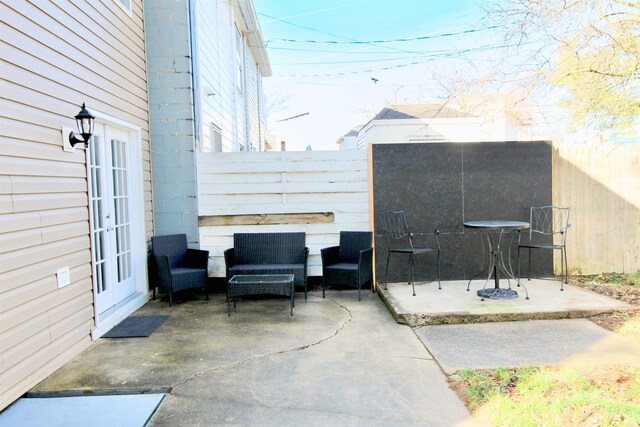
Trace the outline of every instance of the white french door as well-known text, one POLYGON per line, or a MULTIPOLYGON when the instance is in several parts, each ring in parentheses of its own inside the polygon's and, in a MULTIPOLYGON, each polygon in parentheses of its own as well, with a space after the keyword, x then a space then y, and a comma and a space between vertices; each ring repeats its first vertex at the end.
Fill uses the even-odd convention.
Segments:
POLYGON ((136 292, 137 265, 133 237, 139 224, 135 224, 133 212, 135 203, 142 203, 132 198, 133 176, 132 169, 140 166, 131 163, 132 137, 128 131, 104 124, 96 123, 92 142, 88 147, 90 197, 91 229, 95 303, 95 309, 98 316, 115 307, 136 292))

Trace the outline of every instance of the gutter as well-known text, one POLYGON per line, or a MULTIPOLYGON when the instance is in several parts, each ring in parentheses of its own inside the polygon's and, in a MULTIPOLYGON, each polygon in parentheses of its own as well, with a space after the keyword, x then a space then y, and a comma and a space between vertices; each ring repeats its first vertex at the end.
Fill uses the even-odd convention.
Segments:
POLYGON ((247 44, 255 59, 261 75, 267 77, 272 75, 272 71, 258 20, 251 0, 234 0, 234 3, 237 3, 240 16, 241 30, 247 38, 247 44))

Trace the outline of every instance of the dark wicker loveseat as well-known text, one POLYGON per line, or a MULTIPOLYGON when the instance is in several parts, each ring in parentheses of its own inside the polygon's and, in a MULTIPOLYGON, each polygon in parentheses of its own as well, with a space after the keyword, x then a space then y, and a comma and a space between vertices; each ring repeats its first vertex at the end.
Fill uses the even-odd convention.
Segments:
POLYGON ((277 233, 234 233, 234 247, 224 251, 227 283, 234 275, 275 274, 294 274, 294 286, 303 286, 306 300, 307 296, 307 266, 309 250, 305 245, 305 232, 281 232, 277 233))

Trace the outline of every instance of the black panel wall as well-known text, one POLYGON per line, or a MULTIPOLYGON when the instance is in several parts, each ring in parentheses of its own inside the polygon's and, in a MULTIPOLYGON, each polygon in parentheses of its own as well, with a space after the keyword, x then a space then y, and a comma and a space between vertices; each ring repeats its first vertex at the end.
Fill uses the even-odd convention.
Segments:
MULTIPOLYGON (((404 210, 418 244, 435 244, 430 233, 436 228, 440 230, 441 256, 441 277, 446 280, 469 279, 480 271, 483 265, 483 251, 478 233, 464 228, 463 221, 496 219, 529 221, 529 206, 551 205, 552 146, 548 142, 491 142, 490 143, 376 144, 372 147, 373 164, 374 224, 376 239, 376 274, 379 281, 383 281, 387 250, 379 216, 385 210, 404 210)), ((532 275, 551 275, 553 268, 551 251, 537 251, 532 253, 532 275)), ((415 261, 416 280, 433 280, 435 276, 435 257, 421 254, 415 261)), ((396 255, 391 261, 388 274, 389 282, 408 280, 408 259, 396 255)), ((514 243, 512 259, 516 260, 514 243)), ((523 267, 528 264, 524 256, 523 267)))

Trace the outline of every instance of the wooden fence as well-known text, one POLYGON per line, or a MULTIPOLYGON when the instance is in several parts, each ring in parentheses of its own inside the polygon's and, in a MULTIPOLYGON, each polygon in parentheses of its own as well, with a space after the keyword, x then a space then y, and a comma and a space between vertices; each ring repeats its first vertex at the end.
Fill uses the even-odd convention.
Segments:
MULTIPOLYGON (((640 271, 640 144, 595 145, 590 144, 556 146, 554 150, 553 167, 553 199, 555 205, 571 207, 570 227, 567 242, 569 274, 596 274, 604 272, 633 272, 640 271)), ((557 274, 560 266, 559 257, 555 262, 557 274)))
POLYGON ((303 231, 307 233, 306 242, 310 249, 309 276, 321 276, 320 249, 338 243, 340 230, 370 230, 368 168, 367 151, 349 151, 305 152, 250 152, 201 154, 198 161, 199 223, 200 243, 202 248, 211 251, 210 276, 221 277, 225 275, 223 251, 233 245, 233 232, 260 232, 303 231))
MULTIPOLYGON (((200 155, 198 165, 200 243, 211 252, 210 276, 224 277, 223 250, 233 245, 233 232, 305 231, 311 252, 308 275, 321 276, 320 248, 338 243, 339 230, 371 230, 370 193, 367 150, 352 151, 240 153, 220 153, 200 155)), ((570 274, 596 274, 604 272, 640 272, 640 145, 582 145, 556 145, 553 152, 553 205, 571 207, 571 223, 567 243, 570 274)), ((556 274, 560 270, 559 254, 555 255, 556 274)))

